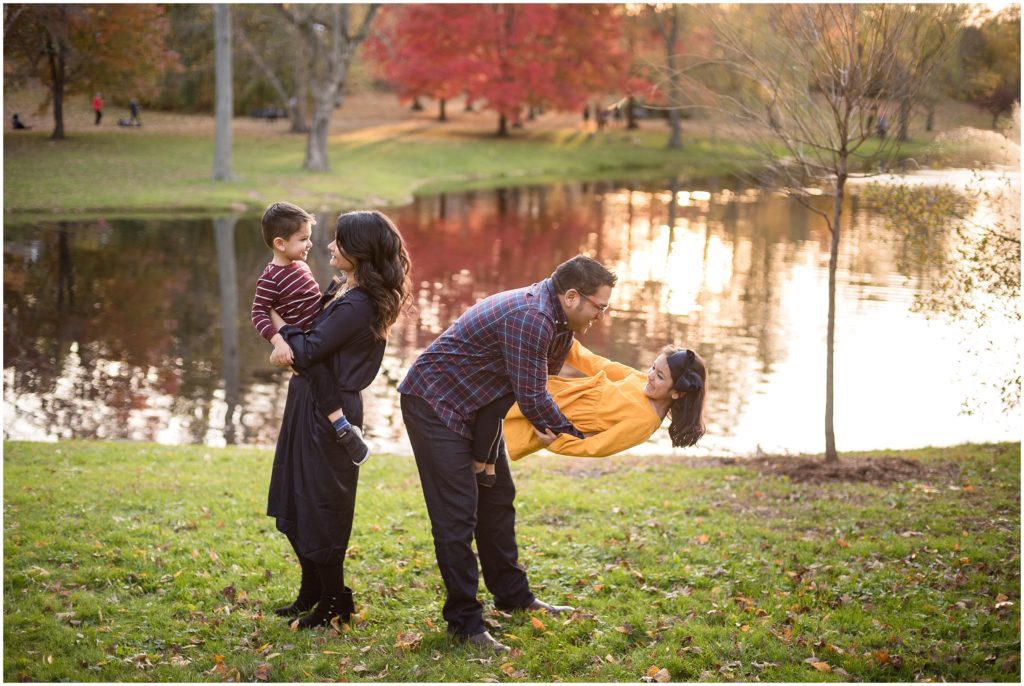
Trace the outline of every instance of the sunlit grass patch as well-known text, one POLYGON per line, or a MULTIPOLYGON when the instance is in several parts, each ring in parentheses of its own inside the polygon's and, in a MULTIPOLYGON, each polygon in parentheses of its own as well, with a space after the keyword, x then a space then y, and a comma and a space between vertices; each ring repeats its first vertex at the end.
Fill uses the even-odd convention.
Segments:
POLYGON ((538 457, 516 463, 519 555, 538 597, 578 607, 572 617, 498 613, 482 589, 491 632, 515 648, 509 657, 482 656, 447 637, 440 614, 442 591, 415 466, 409 457, 376 456, 363 470, 345 580, 355 591, 358 613, 344 631, 292 632, 271 610, 293 596, 299 572, 286 542, 263 512, 272 456, 268 450, 173 447, 127 443, 7 443, 4 454, 4 675, 6 680, 142 681, 307 680, 458 681, 638 681, 645 679, 725 681, 1019 681, 1020 457, 1018 445, 968 446, 901 453, 914 460, 950 466, 931 477, 885 486, 846 482, 812 484, 759 474, 742 463, 620 456, 597 464, 538 457))

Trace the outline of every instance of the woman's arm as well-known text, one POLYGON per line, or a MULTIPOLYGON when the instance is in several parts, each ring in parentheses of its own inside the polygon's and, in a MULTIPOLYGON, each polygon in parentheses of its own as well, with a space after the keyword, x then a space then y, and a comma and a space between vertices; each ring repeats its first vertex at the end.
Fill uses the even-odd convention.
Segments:
POLYGON ((583 346, 578 340, 574 339, 572 346, 565 361, 566 364, 578 370, 587 376, 592 376, 603 370, 610 380, 617 381, 642 372, 626 365, 613 361, 595 354, 583 346))
POLYGON ((311 329, 305 332, 295 326, 287 325, 281 328, 280 332, 293 351, 295 360, 293 365, 298 368, 307 368, 315 363, 323 361, 345 346, 358 336, 369 329, 370 321, 367 315, 368 304, 342 300, 327 306, 333 308, 326 316, 322 316, 311 329))

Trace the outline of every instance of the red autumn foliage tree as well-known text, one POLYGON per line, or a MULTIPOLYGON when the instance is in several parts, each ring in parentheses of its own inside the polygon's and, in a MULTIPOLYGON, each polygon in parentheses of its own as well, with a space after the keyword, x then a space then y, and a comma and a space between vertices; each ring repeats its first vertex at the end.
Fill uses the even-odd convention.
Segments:
POLYGON ((65 95, 112 89, 126 98, 146 94, 155 84, 158 76, 178 63, 178 53, 165 48, 164 39, 170 27, 163 6, 131 4, 105 5, 60 5, 6 4, 4 8, 4 77, 14 83, 32 77, 37 78, 48 87, 48 98, 42 107, 52 102, 55 126, 51 139, 64 139, 63 100, 65 95))
POLYGON ((560 110, 578 110, 592 93, 616 89, 623 80, 628 62, 621 37, 623 20, 617 5, 498 4, 389 6, 385 11, 391 15, 371 48, 384 77, 393 83, 405 99, 423 96, 445 99, 461 92, 499 115, 499 135, 507 135, 508 121, 517 121, 523 107, 529 106, 560 110))

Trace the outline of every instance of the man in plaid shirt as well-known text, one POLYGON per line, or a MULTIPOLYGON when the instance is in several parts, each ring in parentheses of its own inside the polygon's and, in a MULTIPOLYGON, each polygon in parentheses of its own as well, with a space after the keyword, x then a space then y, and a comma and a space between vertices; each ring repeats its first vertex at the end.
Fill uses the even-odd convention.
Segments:
POLYGON ((472 306, 420 355, 399 387, 403 416, 417 464, 432 529, 437 560, 448 593, 443 611, 450 633, 499 652, 509 650, 486 632, 478 599, 478 569, 472 546, 474 535, 486 586, 494 594, 496 607, 503 610, 542 609, 555 614, 572 608, 552 606, 539 600, 531 593, 525 572, 519 567, 515 532, 515 491, 503 443, 496 466, 497 481, 492 488, 478 490, 472 455, 472 429, 476 411, 499 397, 513 393, 522 411, 549 444, 560 432, 584 437, 560 411, 546 389, 547 377, 560 371, 576 333, 585 333, 595 321, 602 319, 617 277, 595 260, 580 254, 560 265, 550 277, 531 286, 493 295, 472 306))

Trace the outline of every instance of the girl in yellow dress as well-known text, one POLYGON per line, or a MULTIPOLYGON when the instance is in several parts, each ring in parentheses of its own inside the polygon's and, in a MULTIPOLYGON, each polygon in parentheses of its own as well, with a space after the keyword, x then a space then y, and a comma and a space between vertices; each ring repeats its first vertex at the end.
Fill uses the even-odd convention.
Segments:
MULTIPOLYGON (((514 404, 505 413, 503 430, 508 456, 515 461, 544 447, 557 454, 580 457, 605 457, 643 443, 658 429, 667 415, 671 413, 669 432, 673 447, 693 446, 705 433, 703 414, 707 381, 705 361, 693 351, 667 346, 646 372, 606 359, 589 351, 575 340, 565 363, 584 374, 583 378, 549 377, 547 388, 561 411, 587 437, 580 439, 568 434, 555 435, 546 429, 543 433, 535 429, 514 404)), ((474 449, 475 468, 481 485, 488 485, 486 477, 494 468, 490 462, 500 443, 501 425, 491 419, 486 406, 478 412, 474 449)), ((493 404, 500 407, 501 399, 493 404)))

